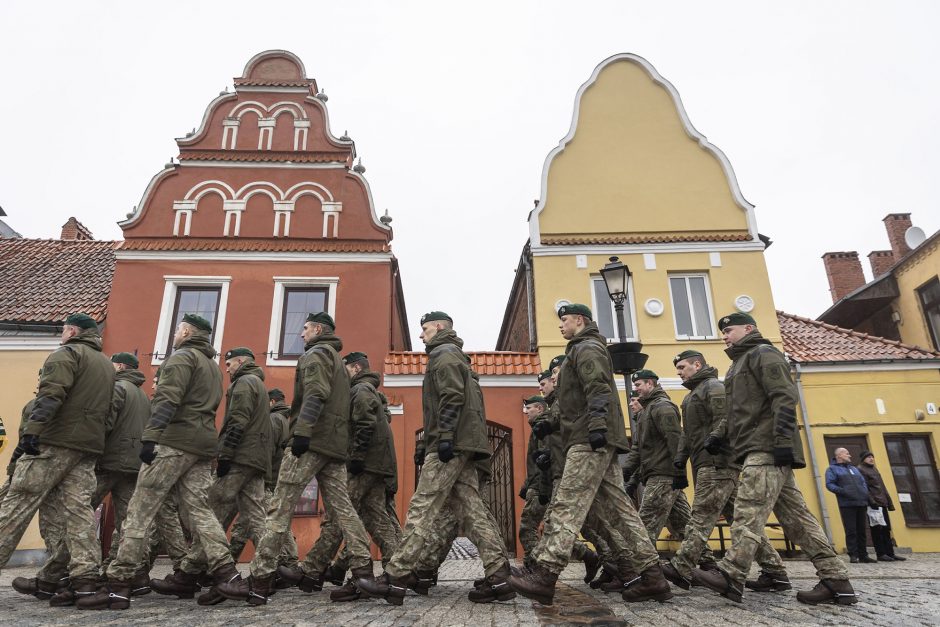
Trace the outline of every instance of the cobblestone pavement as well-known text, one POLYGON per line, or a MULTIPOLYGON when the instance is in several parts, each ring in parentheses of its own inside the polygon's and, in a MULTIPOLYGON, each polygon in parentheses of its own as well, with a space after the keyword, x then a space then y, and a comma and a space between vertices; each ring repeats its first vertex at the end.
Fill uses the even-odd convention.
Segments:
MULTIPOLYGON (((511 602, 481 605, 468 602, 466 595, 473 579, 483 575, 479 559, 448 560, 442 569, 439 584, 427 598, 409 594, 401 608, 376 600, 339 604, 328 601, 329 586, 321 593, 305 594, 293 589, 279 592, 267 606, 257 608, 229 601, 215 607, 201 608, 193 601, 155 595, 136 598, 128 611, 81 612, 71 608, 51 608, 45 603, 16 593, 9 585, 15 576, 34 576, 33 568, 10 568, 0 573, 0 621, 7 625, 118 625, 135 623, 166 626, 221 625, 269 625, 276 624, 360 626, 504 625, 693 625, 697 627, 717 625, 940 625, 940 554, 916 554, 903 563, 886 563, 849 565, 850 575, 862 601, 853 607, 807 606, 797 603, 794 593, 749 593, 740 606, 698 587, 687 593, 674 587, 675 599, 663 604, 653 602, 628 605, 617 595, 608 595, 592 590, 581 581, 583 566, 573 563, 562 575, 553 607, 544 607, 520 597, 511 602)), ((811 563, 804 561, 786 562, 796 589, 809 589, 816 581, 811 563)), ((161 577, 170 570, 168 561, 160 559, 152 575, 161 577)), ((248 575, 244 563, 239 570, 248 575)))

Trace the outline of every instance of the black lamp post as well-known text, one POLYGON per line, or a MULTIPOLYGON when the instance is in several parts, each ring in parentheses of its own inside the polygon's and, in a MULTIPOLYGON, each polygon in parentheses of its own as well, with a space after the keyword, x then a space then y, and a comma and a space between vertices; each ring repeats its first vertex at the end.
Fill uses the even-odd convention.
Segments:
MULTIPOLYGON (((631 388, 630 375, 644 367, 648 358, 646 354, 642 353, 642 343, 625 341, 624 303, 627 296, 628 285, 631 274, 629 268, 620 261, 618 257, 609 257, 609 262, 600 271, 610 298, 614 305, 616 316, 616 330, 619 341, 608 345, 608 349, 613 365, 614 372, 623 375, 628 398, 631 388)), ((636 433, 635 419, 627 402, 627 413, 631 427, 631 434, 636 433)))

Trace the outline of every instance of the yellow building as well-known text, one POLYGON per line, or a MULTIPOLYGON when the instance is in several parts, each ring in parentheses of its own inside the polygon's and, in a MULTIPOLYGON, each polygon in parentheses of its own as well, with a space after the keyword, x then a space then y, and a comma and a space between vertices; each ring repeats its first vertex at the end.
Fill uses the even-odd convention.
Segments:
MULTIPOLYGON (((644 59, 633 54, 618 54, 603 61, 577 92, 570 131, 548 155, 543 168, 540 199, 528 218, 530 237, 523 250, 497 342, 497 350, 538 351, 543 364, 565 350, 555 311, 562 304, 576 302, 590 305, 603 335, 616 342, 618 334, 614 311, 599 270, 616 255, 631 271, 625 308, 624 339, 641 342, 649 358, 647 366, 661 376, 660 382, 677 404, 686 395, 671 361, 681 351, 694 347, 722 372, 728 365, 716 320, 733 310, 752 314, 763 334, 782 350, 788 342, 780 321, 801 332, 786 314, 777 315, 763 253, 770 240, 758 233, 754 208, 742 195, 729 160, 692 125, 675 88, 644 59)), ((929 421, 906 425, 916 402, 925 408, 940 395, 939 355, 923 350, 916 359, 899 349, 874 366, 868 357, 847 351, 835 366, 823 363, 804 351, 792 365, 799 373, 813 447, 813 466, 797 474, 813 512, 822 519, 838 547, 842 530, 834 500, 819 490, 814 478, 829 466, 827 445, 834 436, 866 434, 888 484, 895 469, 888 467, 882 435, 894 429, 907 433, 930 432, 929 421), (867 397, 874 408, 877 399, 889 409, 870 415, 862 411, 833 413, 843 402, 862 403, 867 397), (917 398, 893 387, 920 385, 917 398), (879 421, 881 427, 863 430, 857 424, 879 421)), ((939 532, 902 529, 904 522, 897 513, 894 518, 900 544, 919 550, 938 550, 939 532)), ((819 326, 841 338, 846 331, 819 326)), ((625 383, 619 380, 622 401, 625 383)), ((883 340, 870 340, 882 348, 883 340)))

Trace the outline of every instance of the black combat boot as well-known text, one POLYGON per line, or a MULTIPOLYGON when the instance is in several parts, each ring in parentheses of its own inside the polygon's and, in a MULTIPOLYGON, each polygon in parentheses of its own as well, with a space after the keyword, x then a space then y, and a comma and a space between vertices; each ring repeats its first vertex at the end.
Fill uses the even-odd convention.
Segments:
POLYGON ((629 602, 639 602, 653 600, 663 602, 673 597, 668 581, 664 578, 662 566, 658 563, 649 567, 640 573, 640 577, 626 584, 622 594, 623 600, 629 602))
POLYGON ((322 590, 324 581, 324 573, 315 573, 311 575, 307 574, 300 566, 294 567, 284 565, 277 567, 277 575, 292 585, 296 586, 302 591, 310 593, 322 590))
POLYGON ((212 585, 207 592, 200 595, 197 600, 198 604, 204 606, 215 605, 225 601, 225 597, 218 592, 217 586, 224 583, 229 583, 242 579, 233 562, 219 567, 211 573, 212 585))
POLYGON ((56 593, 49 601, 50 606, 55 607, 63 607, 75 605, 78 599, 90 596, 95 594, 98 588, 97 578, 90 578, 72 579, 69 587, 56 593))
POLYGON ((417 570, 408 587, 414 591, 415 593, 426 597, 429 593, 429 590, 435 583, 437 571, 427 570, 417 570))
POLYGON ((522 596, 535 600, 544 605, 552 605, 554 593, 558 575, 550 571, 537 561, 531 568, 520 576, 511 576, 509 580, 511 587, 522 596))
POLYGON ((362 591, 371 596, 385 599, 388 603, 399 606, 403 604, 403 600, 408 587, 410 576, 397 578, 391 577, 386 573, 384 573, 378 577, 360 576, 356 577, 355 582, 357 586, 362 591))
POLYGON ((181 599, 192 599, 201 588, 198 582, 198 573, 190 574, 178 569, 161 580, 155 579, 151 579, 151 588, 158 593, 164 595, 175 596, 181 599))
POLYGON ((689 590, 692 586, 692 580, 682 575, 674 565, 670 562, 666 562, 662 564, 663 575, 666 579, 673 584, 685 590, 689 590))
MULTIPOLYGON (((149 572, 145 570, 140 570, 131 581, 131 596, 142 596, 148 594, 152 591, 151 584, 151 580, 149 576, 149 572)), ((103 585, 99 580, 99 586, 103 585)))
POLYGON ((12 582, 12 587, 19 593, 33 596, 40 600, 49 600, 58 592, 58 584, 54 582, 49 582, 36 578, 15 577, 12 582))
POLYGON ((694 570, 692 574, 694 579, 704 586, 737 603, 742 603, 743 597, 744 585, 735 582, 723 569, 719 568, 716 570, 705 571, 701 569, 694 570))
POLYGON ((324 581, 328 582, 335 586, 344 586, 346 571, 334 564, 329 565, 323 576, 324 581))
POLYGON ((350 578, 344 585, 333 590, 330 594, 330 600, 334 602, 348 602, 357 600, 361 598, 362 593, 358 587, 357 587, 354 579, 350 578))
POLYGON ((99 588, 95 593, 78 598, 76 602, 76 607, 81 610, 128 609, 130 605, 131 587, 130 581, 110 580, 103 588, 99 588))
POLYGON ((601 567, 602 562, 598 554, 594 551, 588 551, 584 556, 583 561, 585 568, 585 575, 583 579, 586 584, 590 584, 595 578, 601 567))
POLYGON ((787 591, 793 588, 786 574, 773 574, 766 571, 762 570, 759 576, 756 580, 747 580, 745 583, 746 588, 752 590, 760 592, 768 592, 787 591))
POLYGON ((797 600, 806 604, 815 605, 826 602, 830 602, 842 605, 850 605, 858 602, 858 597, 849 581, 845 580, 823 579, 810 591, 802 591, 797 593, 797 600))
MULTIPOLYGON (((630 569, 629 565, 623 564, 621 565, 614 565, 611 574, 610 580, 600 585, 600 589, 604 592, 608 593, 613 592, 621 592, 631 583, 640 579, 640 575, 630 569)), ((605 571, 609 566, 605 565, 605 571)))
POLYGON ((616 578, 617 568, 615 564, 608 562, 604 562, 600 571, 600 575, 588 585, 593 589, 601 589, 604 584, 609 584, 616 578))
POLYGON ((214 589, 222 596, 231 600, 244 600, 251 605, 263 605, 267 603, 271 593, 275 572, 262 577, 249 576, 247 579, 237 578, 225 583, 217 584, 214 589))
POLYGON ((470 591, 468 595, 469 600, 476 603, 489 603, 495 601, 507 601, 516 597, 516 593, 509 584, 509 579, 512 575, 508 563, 504 563, 496 572, 489 576, 485 577, 483 585, 470 591))

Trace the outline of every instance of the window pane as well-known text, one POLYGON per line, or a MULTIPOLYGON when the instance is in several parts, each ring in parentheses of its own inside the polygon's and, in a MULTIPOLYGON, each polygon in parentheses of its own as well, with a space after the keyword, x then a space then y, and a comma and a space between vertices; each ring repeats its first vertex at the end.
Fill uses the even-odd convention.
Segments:
POLYGON ((713 335, 706 291, 706 283, 704 277, 689 277, 689 283, 691 289, 696 335, 703 336, 713 335))
POLYGON ((675 318, 676 322, 677 334, 689 336, 694 335, 685 278, 681 277, 670 278, 670 285, 675 318))
POLYGON ((285 308, 281 332, 281 355, 299 355, 303 353, 303 341, 300 334, 308 314, 326 310, 326 291, 321 289, 287 289, 285 293, 285 308))
POLYGON ((931 464, 931 460, 927 445, 926 439, 912 438, 907 440, 912 465, 927 465, 931 464))
POLYGON ((923 304, 928 306, 937 303, 940 299, 940 280, 933 280, 926 286, 920 289, 921 299, 923 304))
POLYGON ((898 440, 887 440, 885 441, 888 454, 889 462, 892 464, 896 464, 900 465, 906 463, 903 443, 898 440))
POLYGON ((935 469, 929 466, 918 466, 914 468, 915 476, 918 488, 922 493, 929 492, 940 492, 940 486, 938 483, 935 469))
POLYGON ((911 492, 913 489, 913 483, 911 479, 911 472, 909 467, 905 465, 900 467, 892 466, 892 473, 894 477, 897 490, 900 492, 911 492))
POLYGON ((603 279, 593 279, 594 295, 596 306, 595 317, 600 333, 606 338, 618 338, 615 329, 615 324, 612 313, 612 305, 603 279))
POLYGON ((633 304, 630 299, 629 294, 624 302, 624 336, 630 339, 635 339, 634 335, 632 315, 633 304))
POLYGON ((167 353, 171 352, 172 348, 173 336, 178 325, 182 320, 185 314, 194 314, 202 317, 209 321, 213 328, 210 338, 210 342, 214 341, 215 329, 217 325, 217 314, 221 290, 220 288, 191 288, 179 287, 177 291, 175 315, 169 338, 167 353))
POLYGON ((900 504, 905 520, 910 523, 913 522, 922 522, 923 520, 915 503, 902 502, 900 504))
POLYGON ((295 508, 295 515, 317 515, 318 484, 315 476, 304 489, 297 502, 295 508))
POLYGON ((935 521, 940 521, 940 493, 923 494, 922 496, 927 520, 934 522, 935 521))

